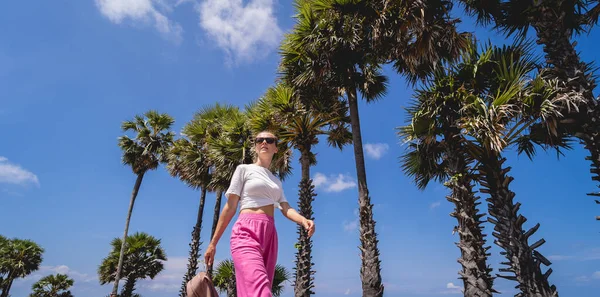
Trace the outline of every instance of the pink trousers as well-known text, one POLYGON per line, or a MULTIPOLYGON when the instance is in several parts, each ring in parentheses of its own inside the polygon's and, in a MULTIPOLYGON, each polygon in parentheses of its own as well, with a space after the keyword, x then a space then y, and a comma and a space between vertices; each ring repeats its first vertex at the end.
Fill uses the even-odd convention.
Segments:
POLYGON ((254 214, 242 213, 232 228, 230 243, 231 247, 231 252, 235 270, 237 295, 239 297, 271 297, 273 292, 271 292, 277 258, 278 248, 278 239, 273 217, 263 214, 254 214))

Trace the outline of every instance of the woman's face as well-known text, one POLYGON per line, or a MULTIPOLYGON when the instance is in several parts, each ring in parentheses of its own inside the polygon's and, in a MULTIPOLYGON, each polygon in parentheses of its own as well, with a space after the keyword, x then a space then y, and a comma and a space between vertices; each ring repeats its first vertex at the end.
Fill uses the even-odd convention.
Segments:
POLYGON ((272 134, 267 132, 261 132, 256 136, 255 140, 256 152, 259 154, 267 153, 268 154, 274 154, 278 151, 276 143, 277 141, 276 137, 272 134))

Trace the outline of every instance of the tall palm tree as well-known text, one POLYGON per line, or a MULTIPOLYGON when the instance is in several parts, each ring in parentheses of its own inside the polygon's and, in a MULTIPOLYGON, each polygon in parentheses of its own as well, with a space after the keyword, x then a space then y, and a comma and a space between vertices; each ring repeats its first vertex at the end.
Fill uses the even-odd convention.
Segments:
MULTIPOLYGON (((220 262, 217 266, 215 275, 213 279, 215 285, 219 291, 226 293, 228 297, 237 297, 236 289, 235 268, 231 259, 227 259, 220 262)), ((280 297, 284 289, 284 283, 290 280, 290 274, 284 266, 277 264, 275 270, 274 279, 272 285, 272 295, 275 297, 280 297)))
POLYGON ((126 238, 127 243, 126 249, 122 254, 121 250, 123 246, 121 238, 114 238, 111 243, 112 249, 107 257, 103 259, 101 264, 98 268, 98 273, 100 284, 106 284, 115 280, 118 262, 121 257, 120 255, 124 255, 122 268, 123 276, 126 280, 126 282, 122 289, 120 297, 134 297, 135 285, 138 280, 148 278, 152 279, 161 272, 164 268, 163 262, 168 259, 164 250, 161 246, 161 240, 142 232, 137 232, 126 238))
POLYGON ((143 177, 147 171, 156 169, 160 162, 165 162, 167 153, 169 148, 173 143, 174 133, 170 129, 174 122, 173 118, 166 114, 151 110, 145 113, 144 116, 136 115, 133 120, 123 122, 121 127, 124 132, 132 131, 136 134, 133 139, 125 135, 120 137, 118 144, 123 152, 122 159, 123 164, 130 166, 133 172, 137 177, 132 193, 128 210, 122 242, 123 246, 120 249, 121 253, 118 262, 112 292, 116 296, 121 275, 121 271, 123 263, 123 253, 126 249, 125 245, 130 221, 134 205, 143 177))
POLYGON ((359 195, 358 199, 360 224, 361 277, 364 296, 382 296, 383 292, 377 235, 375 231, 375 221, 373 217, 372 205, 368 190, 358 106, 358 97, 359 91, 368 102, 376 100, 385 93, 387 78, 381 74, 376 57, 368 51, 368 47, 362 38, 368 28, 360 26, 361 20, 355 16, 342 14, 332 10, 322 9, 311 1, 297 1, 298 10, 297 21, 292 33, 287 35, 282 45, 282 67, 285 81, 300 89, 319 82, 346 95, 349 108, 359 195), (298 64, 304 65, 299 74, 294 73, 298 64), (286 73, 286 68, 294 70, 286 73))
MULTIPOLYGON (((528 53, 529 48, 520 43, 512 46, 500 48, 489 46, 478 53, 474 46, 466 54, 461 62, 453 67, 451 84, 458 86, 454 93, 461 98, 460 114, 455 125, 463 131, 462 136, 466 150, 477 163, 476 169, 481 187, 481 192, 489 194, 488 205, 490 217, 488 221, 495 225, 493 234, 496 239, 495 243, 503 249, 508 262, 502 262, 509 267, 499 271, 513 274, 498 276, 517 281, 521 292, 516 296, 528 296, 543 297, 557 296, 556 288, 547 281, 552 269, 542 273, 540 265, 550 266, 550 262, 535 249, 546 242, 542 239, 530 245, 529 238, 539 229, 539 223, 528 231, 523 230, 523 224, 527 219, 519 212, 520 204, 513 201, 515 193, 510 190, 510 184, 513 178, 507 175, 511 168, 503 165, 506 159, 501 155, 508 146, 519 145, 519 149, 531 153, 534 139, 523 133, 535 123, 545 122, 548 127, 556 127, 556 123, 561 115, 559 106, 572 103, 573 98, 556 95, 556 81, 545 81, 542 74, 532 77, 536 65, 535 60, 528 53)), ((558 131, 551 129, 545 132, 558 139, 558 131)), ((556 142, 557 148, 564 144, 556 142)))
MULTIPOLYGON (((529 28, 535 29, 538 44, 542 44, 545 54, 545 61, 548 68, 545 72, 547 79, 554 79, 558 81, 559 92, 566 96, 578 98, 579 103, 575 106, 563 106, 562 114, 564 119, 559 121, 557 130, 564 134, 578 138, 591 155, 585 158, 591 162, 592 180, 600 182, 600 106, 593 93, 597 84, 591 63, 587 63, 582 60, 575 48, 576 42, 572 42, 577 34, 590 29, 597 24, 600 8, 600 2, 596 0, 592 1, 578 0, 573 1, 561 0, 528 1, 502 0, 483 1, 478 0, 463 0, 469 12, 475 15, 484 23, 494 22, 494 26, 508 36, 516 33, 520 37, 525 36, 529 28)), ((591 196, 600 197, 600 192, 587 194, 591 196)), ((547 144, 552 140, 548 139, 547 144)))
POLYGON ((313 85, 322 85, 345 95, 349 106, 359 193, 359 207, 361 251, 361 276, 364 296, 381 296, 383 292, 379 255, 371 202, 368 192, 358 108, 358 93, 369 103, 381 97, 385 93, 387 78, 381 74, 380 67, 381 63, 394 62, 398 72, 405 74, 412 79, 423 77, 434 68, 439 59, 458 54, 463 36, 456 33, 453 21, 449 21, 444 10, 450 1, 389 1, 297 0, 296 5, 298 13, 296 25, 291 33, 287 35, 282 45, 282 70, 285 81, 298 88, 313 85), (440 21, 439 15, 445 18, 440 21), (456 43, 455 37, 460 37, 456 43))
MULTIPOLYGON (((340 104, 338 110, 324 111, 306 107, 298 97, 309 93, 297 91, 282 83, 268 89, 266 93, 259 101, 256 108, 252 110, 249 116, 252 128, 256 131, 269 130, 277 131, 279 141, 295 148, 300 151, 301 179, 299 186, 299 213, 308 219, 313 220, 312 202, 316 196, 310 175, 310 167, 316 164, 316 157, 312 151, 312 147, 318 143, 318 135, 328 135, 328 144, 340 149, 351 140, 351 135, 347 128, 346 107, 340 104)), ((306 231, 302 226, 298 226, 298 250, 296 254, 295 281, 294 290, 297 297, 313 295, 313 278, 314 273, 311 253, 313 244, 306 231)), ((312 93, 313 97, 320 95, 312 93)))
POLYGON ((182 287, 179 295, 183 297, 187 296, 186 284, 196 275, 198 267, 198 261, 200 250, 200 233, 202 226, 202 222, 208 182, 210 181, 209 166, 205 149, 204 144, 189 140, 184 137, 175 141, 168 154, 168 159, 167 168, 170 174, 179 178, 190 187, 194 189, 200 189, 200 197, 196 223, 192 231, 192 237, 190 245, 190 250, 186 274, 184 276, 182 287))
POLYGON ((43 258, 44 249, 34 242, 30 240, 16 239, 18 238, 10 239, 2 238, 4 239, 0 239, 0 271, 4 276, 1 288, 2 291, 0 297, 8 297, 14 280, 18 278, 23 278, 38 270, 43 258))
POLYGON ((49 275, 44 277, 32 285, 33 293, 28 297, 74 297, 68 289, 73 286, 74 282, 75 281, 64 274, 57 274, 55 275, 49 275))
POLYGON ((237 108, 231 105, 216 104, 207 106, 200 110, 188 124, 183 128, 183 134, 189 135, 190 139, 202 144, 202 151, 207 161, 207 167, 209 174, 209 178, 206 186, 209 191, 216 192, 215 206, 213 216, 213 224, 211 230, 211 240, 214 234, 221 206, 222 193, 226 190, 229 180, 219 179, 214 175, 215 167, 210 157, 209 150, 210 143, 215 139, 220 137, 223 131, 222 123, 224 119, 229 118, 231 114, 236 112, 237 108))
POLYGON ((409 108, 409 124, 399 129, 400 134, 409 144, 408 150, 402 157, 402 166, 407 175, 413 177, 419 189, 424 189, 431 180, 445 181, 444 185, 452 192, 446 199, 454 204, 455 208, 451 216, 457 219, 456 229, 460 240, 457 244, 462 254, 458 260, 463 269, 459 273, 464 284, 464 296, 491 297, 494 292, 493 285, 494 278, 489 274, 492 270, 487 263, 489 246, 485 247, 486 241, 483 233, 482 216, 476 206, 480 204, 473 188, 476 177, 473 171, 473 162, 467 151, 457 123, 460 117, 463 98, 458 90, 461 86, 454 78, 451 72, 440 68, 435 74, 430 83, 416 93, 414 105, 409 108))

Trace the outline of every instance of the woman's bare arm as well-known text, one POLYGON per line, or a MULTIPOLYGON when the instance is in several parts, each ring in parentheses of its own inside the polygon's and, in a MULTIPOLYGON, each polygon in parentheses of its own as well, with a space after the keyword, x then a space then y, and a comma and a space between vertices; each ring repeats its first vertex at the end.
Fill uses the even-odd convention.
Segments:
POLYGON ((313 221, 307 219, 303 216, 298 213, 295 209, 291 208, 291 207, 288 202, 282 202, 281 204, 280 202, 281 210, 282 214, 287 218, 292 221, 303 226, 308 231, 308 235, 309 237, 313 235, 315 230, 315 226, 313 221))
POLYGON ((229 224, 231 220, 235 214, 240 197, 234 194, 230 194, 225 205, 222 210, 216 227, 214 236, 211 240, 206 250, 205 257, 205 262, 207 266, 212 267, 214 259, 216 247, 223 233, 229 224))

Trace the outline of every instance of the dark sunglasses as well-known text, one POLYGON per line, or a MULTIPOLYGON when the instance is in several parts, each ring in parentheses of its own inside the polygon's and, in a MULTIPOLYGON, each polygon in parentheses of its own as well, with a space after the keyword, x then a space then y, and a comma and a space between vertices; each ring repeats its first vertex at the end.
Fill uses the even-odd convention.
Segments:
POLYGON ((256 138, 255 143, 259 144, 263 142, 264 141, 265 141, 269 144, 271 144, 275 143, 276 139, 274 138, 268 137, 264 138, 262 137, 258 137, 260 138, 256 138))

